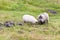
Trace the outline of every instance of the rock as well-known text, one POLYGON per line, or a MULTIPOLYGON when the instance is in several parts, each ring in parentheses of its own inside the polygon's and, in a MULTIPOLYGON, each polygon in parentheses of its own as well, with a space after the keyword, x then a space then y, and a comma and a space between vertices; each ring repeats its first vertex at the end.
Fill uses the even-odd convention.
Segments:
POLYGON ((48 9, 47 12, 49 12, 53 14, 56 14, 56 11, 48 9))
POLYGON ((24 24, 20 22, 16 25, 18 25, 22 26, 24 24))
POLYGON ((10 27, 15 25, 13 21, 7 21, 3 24, 5 25, 3 26, 10 27))
POLYGON ((15 25, 14 21, 10 21, 10 24, 15 25))

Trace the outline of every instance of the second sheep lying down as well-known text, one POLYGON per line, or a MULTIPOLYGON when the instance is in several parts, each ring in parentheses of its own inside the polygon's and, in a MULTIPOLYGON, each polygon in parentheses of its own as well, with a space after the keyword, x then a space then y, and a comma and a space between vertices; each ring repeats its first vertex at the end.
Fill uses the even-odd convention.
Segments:
POLYGON ((43 13, 39 15, 38 17, 38 21, 41 25, 42 24, 48 23, 49 19, 49 17, 48 13, 43 13))

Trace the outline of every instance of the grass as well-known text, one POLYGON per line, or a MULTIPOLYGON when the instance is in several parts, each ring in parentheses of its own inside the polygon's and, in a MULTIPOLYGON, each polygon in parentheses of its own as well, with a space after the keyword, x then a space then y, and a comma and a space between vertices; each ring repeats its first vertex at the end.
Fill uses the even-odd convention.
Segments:
POLYGON ((12 27, 6 28, 8 27, 2 26, 0 29, 0 40, 60 40, 60 1, 58 0, 59 1, 55 0, 0 0, 0 21, 4 23, 5 21, 12 20, 16 22, 17 24, 17 22, 21 22, 22 20, 22 16, 25 14, 29 14, 35 16, 37 18, 38 15, 43 12, 46 12, 47 9, 55 10, 57 13, 58 14, 54 15, 50 13, 49 12, 50 19, 49 20, 49 24, 45 25, 34 25, 26 23, 22 26, 18 26, 18 25, 12 27))

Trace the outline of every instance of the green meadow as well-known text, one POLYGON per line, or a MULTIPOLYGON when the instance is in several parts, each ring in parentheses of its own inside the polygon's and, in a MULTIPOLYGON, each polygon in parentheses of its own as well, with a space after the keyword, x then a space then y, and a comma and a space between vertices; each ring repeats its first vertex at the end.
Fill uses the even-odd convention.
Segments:
POLYGON ((38 25, 33 25, 29 23, 23 23, 23 25, 22 26, 16 25, 12 27, 6 27, 4 26, 0 27, 0 40, 60 40, 60 0, 0 0, 0 22, 4 23, 6 21, 12 20, 16 23, 19 22, 23 22, 22 17, 25 13, 26 14, 33 15, 37 20, 37 16, 41 13, 46 12, 48 9, 53 10, 57 12, 55 15, 51 13, 48 12, 49 16, 49 23, 48 24, 40 25, 36 24, 38 25))

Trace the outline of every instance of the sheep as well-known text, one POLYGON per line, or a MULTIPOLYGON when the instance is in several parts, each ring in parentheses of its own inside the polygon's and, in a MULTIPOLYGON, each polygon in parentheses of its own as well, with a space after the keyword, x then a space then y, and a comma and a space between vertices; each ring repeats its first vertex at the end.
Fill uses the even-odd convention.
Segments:
POLYGON ((41 25, 42 24, 48 23, 49 19, 49 17, 48 13, 44 12, 44 13, 39 15, 38 17, 38 21, 41 25))
POLYGON ((34 24, 38 22, 36 18, 34 16, 28 15, 23 15, 23 21, 25 22, 29 22, 34 24))

